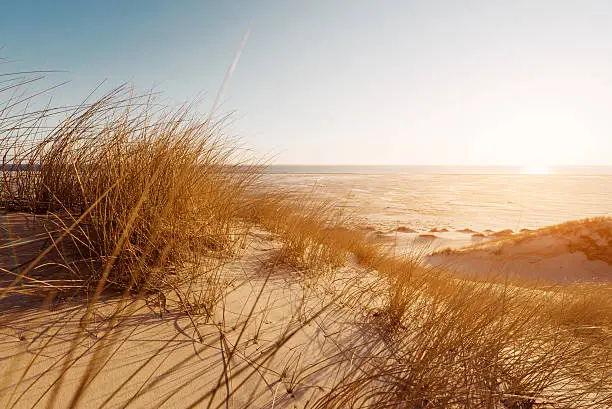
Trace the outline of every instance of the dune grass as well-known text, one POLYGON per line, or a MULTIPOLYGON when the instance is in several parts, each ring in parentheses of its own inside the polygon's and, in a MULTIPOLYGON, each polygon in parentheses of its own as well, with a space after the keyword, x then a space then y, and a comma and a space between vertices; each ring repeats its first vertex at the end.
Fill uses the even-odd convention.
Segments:
POLYGON ((14 147, 28 143, 32 145, 23 155, 13 154, 11 165, 24 169, 4 176, 2 196, 7 208, 51 215, 53 235, 71 242, 74 260, 79 263, 79 271, 88 271, 85 281, 138 290, 144 287, 155 289, 166 284, 168 271, 179 271, 187 265, 197 263, 196 256, 213 254, 218 255, 233 251, 241 236, 238 219, 244 205, 239 198, 257 176, 256 168, 245 168, 229 161, 231 156, 235 161, 236 147, 223 145, 214 124, 190 119, 187 108, 153 114, 145 99, 132 97, 126 88, 119 88, 70 116, 48 135, 38 141, 20 140, 24 135, 16 134, 11 142, 14 147))
MULTIPOLYGON (((0 111, 0 139, 4 160, 0 197, 5 210, 39 214, 46 232, 44 248, 24 265, 2 267, 8 278, 0 292, 3 299, 22 291, 24 280, 47 282, 39 289, 55 296, 68 290, 50 279, 54 267, 70 273, 82 298, 82 320, 62 358, 53 364, 61 370, 31 406, 76 407, 87 403, 88 389, 138 328, 127 324, 146 307, 138 302, 143 296, 160 316, 178 311, 194 332, 194 358, 214 349, 218 363, 193 372, 159 396, 158 408, 205 377, 212 382, 196 390, 184 407, 230 407, 237 395, 251 396, 241 405, 247 407, 257 400, 257 388, 249 389, 250 380, 265 369, 278 372, 278 379, 264 387, 271 395, 264 407, 291 407, 297 390, 307 390, 313 394, 299 403, 305 407, 438 408, 603 408, 612 406, 612 289, 606 285, 579 285, 550 288, 516 286, 509 282, 461 280, 442 269, 426 267, 421 252, 397 255, 368 240, 364 233, 353 228, 333 204, 261 186, 259 165, 244 166, 238 146, 223 137, 220 125, 191 115, 187 108, 159 112, 148 96, 134 97, 128 88, 118 88, 92 103, 79 107, 48 132, 40 124, 49 111, 14 113, 14 108, 0 111), (316 290, 303 290, 300 304, 273 338, 255 356, 245 352, 261 341, 260 329, 276 311, 269 307, 277 266, 286 266, 306 277, 322 277, 316 290), (362 335, 354 342, 346 342, 346 333, 332 326, 324 341, 334 344, 335 352, 301 368, 302 357, 291 343, 302 332, 311 331, 332 310, 362 335), (265 271, 258 277, 249 276, 240 283, 226 276, 224 264, 239 258, 255 228, 270 232, 277 244, 265 271), (234 286, 253 285, 255 296, 233 322, 225 305, 234 286), (76 387, 69 396, 63 395, 68 376, 80 369, 76 387), (327 377, 324 387, 313 385, 319 375, 327 377), (117 302, 99 306, 104 294, 117 302), (285 384, 283 400, 277 390, 285 384), (274 366, 280 356, 288 359, 274 366)), ((7 397, 7 407, 22 407, 28 393, 52 371, 48 368, 26 388, 35 364, 57 342, 63 322, 50 324, 54 333, 25 368, 16 385, 0 385, 26 391, 7 397)), ((121 396, 128 384, 168 350, 182 333, 178 332, 150 355, 95 407, 102 407, 121 396)), ((186 358, 160 373, 154 372, 120 404, 136 404, 138 397, 193 363, 186 358)), ((312 340, 309 349, 321 346, 312 340)), ((18 245, 9 240, 4 248, 18 245)), ((50 305, 49 296, 41 308, 50 305)))
MULTIPOLYGON (((554 237, 561 238, 567 241, 570 252, 582 252, 590 260, 598 260, 603 261, 609 264, 612 263, 612 218, 608 217, 596 217, 579 220, 572 220, 557 225, 544 227, 536 230, 531 230, 509 235, 505 235, 493 238, 484 242, 474 244, 465 248, 464 250, 479 249, 494 249, 500 252, 506 246, 514 246, 545 237, 554 237)), ((439 252, 453 253, 452 249, 440 250, 439 252)))

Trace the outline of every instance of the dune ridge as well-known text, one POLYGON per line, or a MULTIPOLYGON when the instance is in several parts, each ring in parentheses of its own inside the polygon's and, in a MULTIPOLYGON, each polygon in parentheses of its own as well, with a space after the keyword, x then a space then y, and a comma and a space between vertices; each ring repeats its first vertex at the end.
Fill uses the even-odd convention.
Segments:
POLYGON ((515 234, 503 234, 496 238, 459 249, 448 249, 436 252, 429 258, 432 263, 443 264, 464 274, 492 275, 499 274, 531 280, 555 283, 583 281, 608 282, 612 281, 612 218, 602 217, 565 222, 561 224, 515 234))

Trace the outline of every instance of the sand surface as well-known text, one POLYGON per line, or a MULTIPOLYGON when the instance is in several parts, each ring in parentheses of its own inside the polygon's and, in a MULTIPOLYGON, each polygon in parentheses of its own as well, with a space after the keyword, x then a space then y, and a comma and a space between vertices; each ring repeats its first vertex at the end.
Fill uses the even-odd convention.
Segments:
POLYGON ((553 283, 588 282, 612 282, 612 218, 589 221, 578 221, 533 231, 499 237, 492 237, 479 244, 453 250, 439 251, 427 257, 429 263, 443 266, 463 276, 520 278, 524 280, 553 283))
MULTIPOLYGON (((225 300, 216 310, 214 317, 190 316, 178 310, 178 300, 169 295, 163 308, 157 295, 151 294, 122 302, 115 296, 106 294, 94 307, 91 320, 84 324, 84 303, 78 299, 47 303, 42 298, 17 293, 3 299, 0 308, 0 385, 6 385, 0 392, 0 406, 19 408, 41 407, 122 408, 128 406, 141 408, 201 406, 209 401, 211 390, 228 376, 231 380, 229 385, 218 388, 211 407, 224 407, 228 395, 231 408, 301 407, 304 402, 319 395, 334 378, 358 369, 362 358, 357 353, 346 357, 346 351, 369 342, 368 333, 360 323, 367 307, 358 294, 373 290, 352 270, 335 274, 333 282, 324 277, 311 279, 291 267, 272 264, 279 246, 271 235, 262 231, 255 231, 250 237, 245 253, 222 267, 221 274, 228 285, 225 300), (83 392, 78 402, 71 401, 81 387, 83 392), (122 312, 116 320, 111 317, 119 307, 122 312)), ((11 216, 14 233, 23 227, 24 215, 11 216)), ((18 263, 27 254, 16 254, 18 263)))
MULTIPOLYGON (((510 229, 517 232, 524 228, 535 229, 587 217, 612 216, 612 175, 505 175, 361 174, 269 174, 266 179, 272 186, 303 193, 308 197, 319 197, 331 200, 351 214, 355 215, 355 225, 372 227, 380 232, 389 233, 398 228, 411 229, 420 234, 429 234, 432 229, 446 229, 450 232, 433 233, 441 240, 432 244, 435 248, 460 247, 478 241, 479 237, 472 238, 472 234, 494 232, 510 229), (473 233, 452 234, 470 228, 473 233)), ((401 241, 412 236, 398 236, 401 241)))
MULTIPOLYGON (((78 297, 49 301, 35 295, 41 292, 41 282, 25 282, 21 293, 9 295, 0 300, 0 346, 0 406, 10 408, 51 407, 108 408, 139 407, 146 408, 201 407, 211 401, 211 407, 255 408, 299 408, 321 396, 339 379, 365 370, 372 356, 385 360, 390 350, 376 333, 377 294, 385 293, 382 281, 363 271, 354 260, 333 274, 314 275, 276 262, 280 244, 272 234, 258 229, 250 233, 244 253, 217 266, 228 291, 212 316, 186 314, 180 307, 180 300, 171 293, 162 300, 160 294, 144 294, 121 301, 116 294, 105 294, 92 308, 89 320, 84 320, 84 301, 78 297)), ((501 274, 556 283, 583 280, 609 281, 612 273, 607 257, 611 242, 607 235, 610 219, 591 224, 577 223, 569 226, 513 235, 490 232, 485 240, 462 249, 434 253, 428 257, 429 262, 454 267, 457 275, 497 276, 501 274)), ((31 215, 6 214, 3 246, 11 238, 22 245, 2 248, 2 264, 13 268, 22 265, 40 252, 45 232, 31 215), (37 240, 25 240, 30 234, 37 240)), ((450 231, 414 232, 402 230, 382 234, 396 236, 396 241, 445 240, 428 236, 454 235, 472 240, 473 231, 450 231)), ((33 274, 31 278, 69 280, 70 276, 60 270, 44 277, 33 274)), ((10 275, 3 275, 3 286, 14 278, 10 275)), ((50 253, 44 257, 52 260, 59 255, 50 253)))
MULTIPOLYGON (((593 247, 602 250, 612 246, 608 241, 598 241, 597 232, 588 228, 584 231, 538 232, 526 242, 515 243, 517 239, 549 226, 589 217, 612 217, 612 175, 455 175, 383 174, 273 174, 266 177, 273 186, 332 201, 352 217, 353 226, 364 230, 370 238, 387 246, 392 253, 433 254, 426 259, 429 263, 447 267, 461 275, 476 275, 480 277, 508 277, 557 283, 580 281, 611 281, 611 259, 593 258, 573 246, 574 238, 585 237, 593 242, 593 247)), ((602 228, 612 232, 612 227, 605 223, 602 228)))

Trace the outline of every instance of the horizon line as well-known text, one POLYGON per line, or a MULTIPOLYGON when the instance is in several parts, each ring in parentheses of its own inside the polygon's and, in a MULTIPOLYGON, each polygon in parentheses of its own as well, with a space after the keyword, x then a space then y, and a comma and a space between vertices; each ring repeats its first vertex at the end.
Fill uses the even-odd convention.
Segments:
MULTIPOLYGON (((521 164, 495 164, 497 165, 489 164, 437 164, 356 164, 358 163, 350 164, 335 164, 325 163, 321 164, 313 163, 273 163, 266 166, 348 166, 363 166, 378 167, 382 166, 397 167, 529 167, 535 165, 521 164)), ((612 168, 612 165, 594 164, 553 164, 549 165, 540 165, 549 168, 562 167, 605 167, 612 168)))

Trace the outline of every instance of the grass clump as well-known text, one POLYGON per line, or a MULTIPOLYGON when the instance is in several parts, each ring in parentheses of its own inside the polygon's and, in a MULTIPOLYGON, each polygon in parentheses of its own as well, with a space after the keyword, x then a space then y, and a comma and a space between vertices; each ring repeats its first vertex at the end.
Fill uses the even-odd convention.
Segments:
POLYGON ((318 272, 341 266, 345 264, 353 244, 360 241, 361 237, 357 232, 344 227, 342 214, 337 212, 334 208, 333 203, 315 200, 304 196, 297 196, 281 192, 258 194, 250 202, 252 206, 250 216, 252 221, 277 235, 282 244, 278 254, 278 261, 288 264, 302 271, 318 272))
POLYGON ((583 331, 585 319, 591 319, 593 305, 580 306, 574 298, 577 294, 565 295, 563 304, 554 296, 545 296, 535 289, 527 290, 509 285, 458 280, 442 270, 426 269, 409 257, 388 262, 393 272, 372 295, 381 301, 368 323, 378 329, 377 341, 352 350, 351 360, 360 361, 359 367, 342 378, 317 401, 316 408, 406 407, 411 408, 534 408, 539 407, 600 408, 612 402, 609 373, 611 341, 608 324, 590 325, 588 331, 583 331), (373 351, 372 344, 384 344, 373 351))
MULTIPOLYGON (((475 249, 488 249, 497 255, 502 254, 505 249, 514 247, 544 238, 553 238, 558 239, 565 244, 570 252, 582 252, 589 260, 602 261, 608 264, 612 264, 612 217, 595 217, 585 219, 568 221, 560 224, 541 228, 536 230, 528 230, 512 235, 502 235, 493 239, 467 247, 466 250, 475 249)), ((449 253, 454 252, 450 249, 449 253)))
POLYGON ((71 256, 79 261, 81 271, 88 271, 87 281, 93 283, 103 282, 123 288, 162 288, 168 278, 187 266, 197 264, 199 256, 232 252, 240 238, 240 219, 245 203, 241 200, 244 191, 257 177, 256 167, 241 167, 237 162, 237 147, 221 137, 219 124, 190 117, 189 109, 184 107, 168 112, 153 112, 149 98, 132 96, 126 88, 118 88, 92 104, 76 111, 46 136, 32 141, 31 135, 18 133, 10 136, 10 144, 15 147, 29 145, 29 149, 20 149, 10 157, 12 164, 4 163, 5 176, 2 195, 4 207, 12 209, 53 215, 53 235, 71 242, 74 250, 71 256), (20 170, 7 172, 9 166, 20 170))

